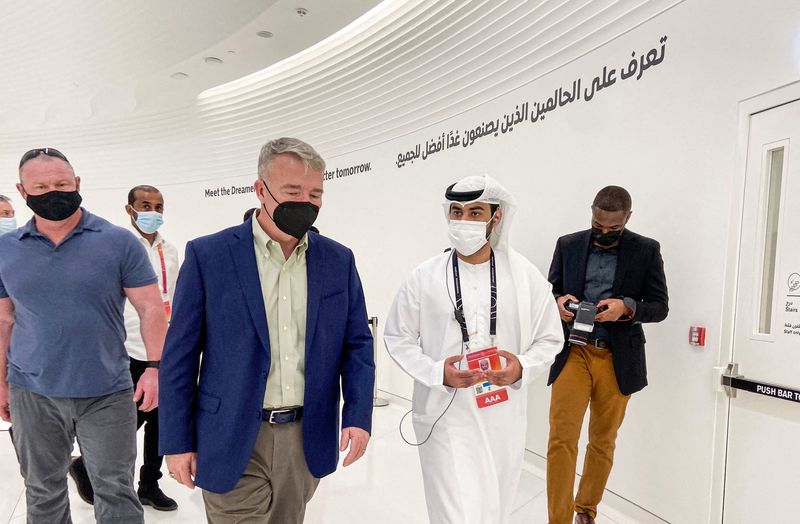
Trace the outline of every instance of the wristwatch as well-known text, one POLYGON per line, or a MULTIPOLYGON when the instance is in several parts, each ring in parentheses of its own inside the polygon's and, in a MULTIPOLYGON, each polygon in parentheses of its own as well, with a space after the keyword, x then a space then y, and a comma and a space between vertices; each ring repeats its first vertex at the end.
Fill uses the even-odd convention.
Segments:
POLYGON ((156 360, 152 361, 147 361, 146 364, 146 368, 153 368, 158 369, 160 364, 160 360, 156 360))

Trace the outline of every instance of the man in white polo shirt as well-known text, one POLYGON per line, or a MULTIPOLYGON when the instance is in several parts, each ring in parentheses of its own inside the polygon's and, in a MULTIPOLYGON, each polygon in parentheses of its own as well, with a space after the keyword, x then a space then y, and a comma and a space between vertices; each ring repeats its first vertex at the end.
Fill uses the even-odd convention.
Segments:
MULTIPOLYGON (((128 202, 125 209, 130 218, 132 232, 145 248, 157 277, 168 322, 171 314, 171 305, 179 268, 178 250, 163 238, 158 231, 163 222, 164 201, 161 192, 153 186, 141 185, 131 189, 128 194, 128 202)), ((162 511, 177 510, 177 503, 165 495, 158 485, 163 457, 158 454, 158 410, 147 412, 137 411, 137 429, 144 425, 143 464, 139 473, 138 497, 141 503, 162 511)), ((140 333, 139 318, 132 304, 126 300, 124 313, 125 327, 127 335, 125 346, 130 358, 130 371, 135 385, 146 368, 147 360, 144 343, 140 333)), ((77 485, 80 496, 88 503, 93 503, 93 490, 81 458, 76 458, 70 468, 70 473, 77 485)))

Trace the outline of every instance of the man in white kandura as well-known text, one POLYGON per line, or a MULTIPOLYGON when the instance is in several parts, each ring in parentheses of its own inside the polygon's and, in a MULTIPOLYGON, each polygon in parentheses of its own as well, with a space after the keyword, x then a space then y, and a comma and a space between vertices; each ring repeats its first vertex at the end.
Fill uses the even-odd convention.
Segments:
POLYGON ((385 329, 385 344, 391 356, 415 380, 413 398, 413 423, 419 446, 428 513, 431 523, 487 524, 508 522, 521 475, 526 429, 527 384, 548 368, 564 343, 560 320, 549 283, 530 261, 509 247, 508 236, 516 205, 512 197, 499 183, 488 176, 470 176, 447 188, 445 207, 452 249, 431 259, 417 268, 399 291, 392 306, 385 329))

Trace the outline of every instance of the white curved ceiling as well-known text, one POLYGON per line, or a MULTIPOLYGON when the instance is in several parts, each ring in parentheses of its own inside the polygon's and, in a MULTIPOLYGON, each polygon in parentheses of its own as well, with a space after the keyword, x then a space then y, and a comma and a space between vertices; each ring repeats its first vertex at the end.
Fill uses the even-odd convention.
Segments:
POLYGON ((480 105, 531 82, 593 50, 683 1, 675 0, 387 0, 355 22, 309 50, 248 77, 200 94, 197 121, 205 131, 209 164, 217 164, 220 172, 233 174, 249 167, 247 154, 262 138, 284 134, 303 137, 324 153, 337 155, 373 146, 435 124, 480 105))
MULTIPOLYGON (((227 84, 199 81, 174 101, 157 87, 182 84, 165 78, 177 65, 196 68, 188 72, 209 70, 199 59, 210 49, 219 52, 227 48, 226 30, 252 36, 255 25, 240 26, 257 8, 252 0, 229 0, 224 3, 207 0, 200 4, 206 10, 180 38, 194 39, 197 49, 208 43, 195 33, 217 18, 224 27, 208 39, 219 42, 178 63, 174 61, 192 51, 181 42, 182 53, 169 47, 167 38, 149 49, 163 49, 170 59, 141 58, 142 64, 128 64, 125 75, 134 82, 139 74, 154 82, 140 81, 132 110, 123 117, 61 120, 44 118, 44 123, 9 132, 0 128, 0 158, 16 158, 27 148, 44 144, 79 151, 93 175, 104 177, 101 187, 116 187, 120 178, 145 172, 155 184, 233 177, 252 172, 257 149, 267 138, 289 135, 301 137, 329 157, 373 146, 445 120, 530 83, 627 32, 684 0, 386 0, 368 11, 377 1, 302 1, 316 14, 330 8, 338 14, 342 29, 303 45, 269 67, 255 59, 227 84), (357 14, 341 15, 343 5, 365 14, 346 26, 357 14), (114 165, 116 180, 105 174, 106 165, 114 165)), ((260 3, 268 13, 280 8, 297 18, 284 1, 260 3)), ((168 23, 158 24, 141 42, 157 42, 168 23)), ((101 55, 107 66, 95 68, 99 78, 117 54, 110 51, 101 55)), ((185 8, 197 0, 172 0, 185 8)), ((125 32, 125 25, 107 24, 125 32)), ((157 0, 141 1, 153 8, 157 0)), ((11 24, 5 15, 0 27, 11 24)), ((114 102, 126 102, 121 93, 114 102)), ((137 53, 128 44, 126 53, 137 53)), ((129 34, 119 38, 131 42, 129 34)))
POLYGON ((0 69, 3 79, 0 83, 0 129, 4 132, 14 129, 34 130, 90 124, 103 120, 114 120, 137 114, 158 112, 193 103, 194 97, 202 90, 254 72, 309 47, 340 29, 377 4, 380 0, 349 0, 345 2, 331 2, 327 0, 148 0, 124 1, 77 0, 65 2, 48 0, 17 0, 0 3, 0 69), (203 60, 207 55, 222 59, 222 64, 208 64, 203 60), (263 29, 272 32, 275 37, 267 39, 255 35, 263 29), (189 74, 188 78, 177 80, 170 77, 177 72, 189 74), (295 9, 302 6, 310 13, 299 17, 295 9))

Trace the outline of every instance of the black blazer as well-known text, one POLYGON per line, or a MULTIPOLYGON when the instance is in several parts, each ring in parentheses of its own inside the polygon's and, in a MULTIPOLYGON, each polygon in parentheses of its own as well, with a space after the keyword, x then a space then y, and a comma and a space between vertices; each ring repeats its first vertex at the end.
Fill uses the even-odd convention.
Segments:
MULTIPOLYGON (((647 385, 644 345, 646 343, 641 323, 658 322, 666 318, 668 311, 668 295, 659 242, 625 229, 621 237, 616 271, 613 286, 613 297, 629 297, 637 301, 637 308, 633 320, 609 322, 604 325, 609 330, 612 355, 617 382, 621 392, 627 396, 642 389, 647 385)), ((569 293, 582 300, 585 283, 585 275, 591 242, 591 229, 560 237, 557 242, 548 278, 553 287, 555 298, 569 293)), ((565 335, 564 348, 557 356, 550 372, 548 385, 553 383, 565 365, 571 347, 568 341, 569 331, 567 324, 562 322, 565 335)))

